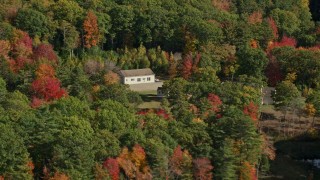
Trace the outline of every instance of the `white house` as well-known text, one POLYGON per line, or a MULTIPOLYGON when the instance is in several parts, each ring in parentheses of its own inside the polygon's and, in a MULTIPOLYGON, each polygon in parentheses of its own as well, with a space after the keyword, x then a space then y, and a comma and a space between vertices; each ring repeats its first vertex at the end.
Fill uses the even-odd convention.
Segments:
POLYGON ((133 84, 150 83, 154 83, 155 81, 155 75, 153 71, 149 68, 145 68, 145 69, 124 70, 120 70, 119 75, 120 73, 121 79, 123 84, 133 84))

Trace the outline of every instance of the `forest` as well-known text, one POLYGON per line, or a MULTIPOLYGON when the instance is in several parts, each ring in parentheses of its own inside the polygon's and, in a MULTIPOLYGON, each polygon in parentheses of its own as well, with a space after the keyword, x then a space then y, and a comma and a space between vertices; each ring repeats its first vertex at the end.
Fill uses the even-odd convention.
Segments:
POLYGON ((32 179, 55 180, 91 179, 104 180, 136 179, 141 180, 159 179, 192 180, 233 180, 256 180, 270 173, 270 164, 276 157, 276 151, 260 124, 263 99, 262 88, 273 87, 274 108, 283 114, 292 113, 313 118, 312 126, 300 135, 310 138, 320 145, 320 128, 316 126, 320 112, 320 3, 316 0, 36 0, 0 0, 0 180, 32 179), (139 105, 144 101, 140 94, 121 83, 118 70, 150 68, 164 81, 164 97, 161 101, 161 108, 140 109, 139 105), (173 55, 178 52, 182 54, 182 59, 176 60, 173 55))

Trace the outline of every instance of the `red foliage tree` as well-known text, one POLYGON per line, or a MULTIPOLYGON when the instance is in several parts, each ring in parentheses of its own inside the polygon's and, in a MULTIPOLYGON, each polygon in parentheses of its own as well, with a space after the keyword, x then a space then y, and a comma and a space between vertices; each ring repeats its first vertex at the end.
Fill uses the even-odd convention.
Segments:
POLYGON ((37 108, 41 106, 45 103, 45 101, 36 97, 34 97, 32 98, 31 107, 33 108, 37 108))
POLYGON ((164 119, 168 119, 169 118, 169 114, 167 113, 166 112, 164 109, 158 109, 156 112, 157 115, 164 118, 164 119))
POLYGON ((194 178, 197 180, 212 180, 213 178, 213 176, 212 172, 213 166, 211 164, 210 160, 207 158, 198 158, 193 161, 194 174, 194 178))
POLYGON ((244 114, 248 115, 253 121, 257 121, 258 119, 258 106, 256 105, 252 102, 248 103, 250 104, 244 106, 244 111, 243 109, 244 114))
POLYGON ((267 51, 268 55, 272 49, 276 47, 281 47, 288 46, 293 47, 295 48, 297 44, 297 43, 296 39, 285 36, 283 36, 280 42, 276 42, 269 44, 267 51))
POLYGON ((208 95, 208 99, 212 107, 211 109, 215 112, 220 112, 220 107, 222 104, 222 103, 221 99, 216 95, 211 93, 208 95))
POLYGON ((268 22, 270 27, 271 27, 273 34, 274 38, 277 39, 278 39, 279 35, 278 34, 278 29, 276 24, 273 18, 271 16, 269 19, 268 17, 268 22))
POLYGON ((285 36, 283 36, 280 42, 277 42, 273 45, 276 47, 280 47, 287 46, 296 47, 297 43, 296 39, 285 36))
POLYGON ((37 97, 46 100, 44 101, 49 101, 53 100, 58 99, 67 95, 66 91, 60 87, 60 82, 57 78, 44 76, 46 77, 37 78, 32 84, 32 89, 37 97))
POLYGON ((157 116, 162 117, 165 119, 168 119, 170 117, 168 113, 163 109, 159 109, 155 111, 151 109, 149 110, 141 110, 136 113, 139 115, 146 115, 150 113, 155 113, 157 116))
POLYGON ((85 47, 89 48, 93 46, 96 46, 99 42, 99 31, 97 17, 92 11, 88 11, 88 12, 83 24, 83 28, 85 32, 85 37, 84 35, 85 41, 85 47))
POLYGON ((34 51, 34 58, 35 60, 39 60, 43 59, 47 60, 51 62, 57 63, 58 59, 58 56, 56 54, 53 49, 53 46, 49 44, 41 44, 35 48, 34 51))
POLYGON ((193 72, 197 72, 198 70, 198 65, 201 59, 201 54, 199 53, 197 53, 193 61, 192 70, 193 72))
POLYGON ((108 158, 103 164, 103 166, 107 169, 110 176, 112 180, 119 180, 120 169, 117 159, 112 158, 108 158))
POLYGON ((193 63, 192 54, 188 54, 184 59, 182 64, 181 73, 182 77, 185 79, 189 79, 189 77, 190 77, 192 73, 193 63))
POLYGON ((183 150, 183 152, 181 148, 179 145, 174 149, 174 151, 172 155, 169 159, 169 168, 171 172, 172 178, 176 177, 191 176, 193 176, 189 173, 192 172, 192 157, 187 150, 183 150))
POLYGON ((272 58, 271 58, 266 68, 266 76, 268 79, 268 84, 273 87, 274 87, 280 82, 284 79, 284 76, 282 72, 281 73, 280 65, 278 61, 272 58))
POLYGON ((174 174, 181 175, 182 173, 182 167, 181 169, 183 158, 183 150, 182 152, 181 148, 179 144, 174 150, 173 155, 171 157, 169 161, 169 165, 171 170, 174 174))

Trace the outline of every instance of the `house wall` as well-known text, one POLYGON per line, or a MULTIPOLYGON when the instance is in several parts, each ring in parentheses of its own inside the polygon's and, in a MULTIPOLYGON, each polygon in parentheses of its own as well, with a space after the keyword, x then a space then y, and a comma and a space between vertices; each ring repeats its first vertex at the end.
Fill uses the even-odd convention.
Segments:
POLYGON ((124 77, 123 79, 123 83, 126 84, 134 84, 149 83, 154 83, 155 81, 155 75, 149 75, 145 76, 140 76, 128 77, 124 77), (148 78, 150 78, 150 81, 148 81, 148 78), (137 80, 141 79, 140 80, 140 81, 137 80))

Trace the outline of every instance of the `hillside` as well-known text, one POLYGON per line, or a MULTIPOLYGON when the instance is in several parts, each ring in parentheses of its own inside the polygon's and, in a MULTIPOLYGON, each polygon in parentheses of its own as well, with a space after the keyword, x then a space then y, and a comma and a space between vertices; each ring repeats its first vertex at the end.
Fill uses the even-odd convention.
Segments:
POLYGON ((221 179, 251 180, 265 178, 291 178, 289 171, 300 173, 301 178, 318 178, 320 173, 311 167, 304 167, 296 161, 306 158, 320 158, 313 156, 319 145, 320 87, 320 48, 319 3, 315 0, 124 0, 0 0, 0 142, 0 179, 39 179, 50 180, 73 179, 139 179, 194 179, 198 180, 221 179), (138 71, 150 73, 135 77, 137 82, 150 81, 153 85, 142 84, 137 90, 126 84, 119 70, 150 69, 138 71), (263 103, 263 90, 267 87, 273 87, 271 105, 263 103), (298 144, 303 144, 310 153, 294 148, 298 144), (283 168, 282 160, 290 167, 288 172, 280 172, 283 168), (160 96, 155 94, 158 86, 162 86, 160 96))

